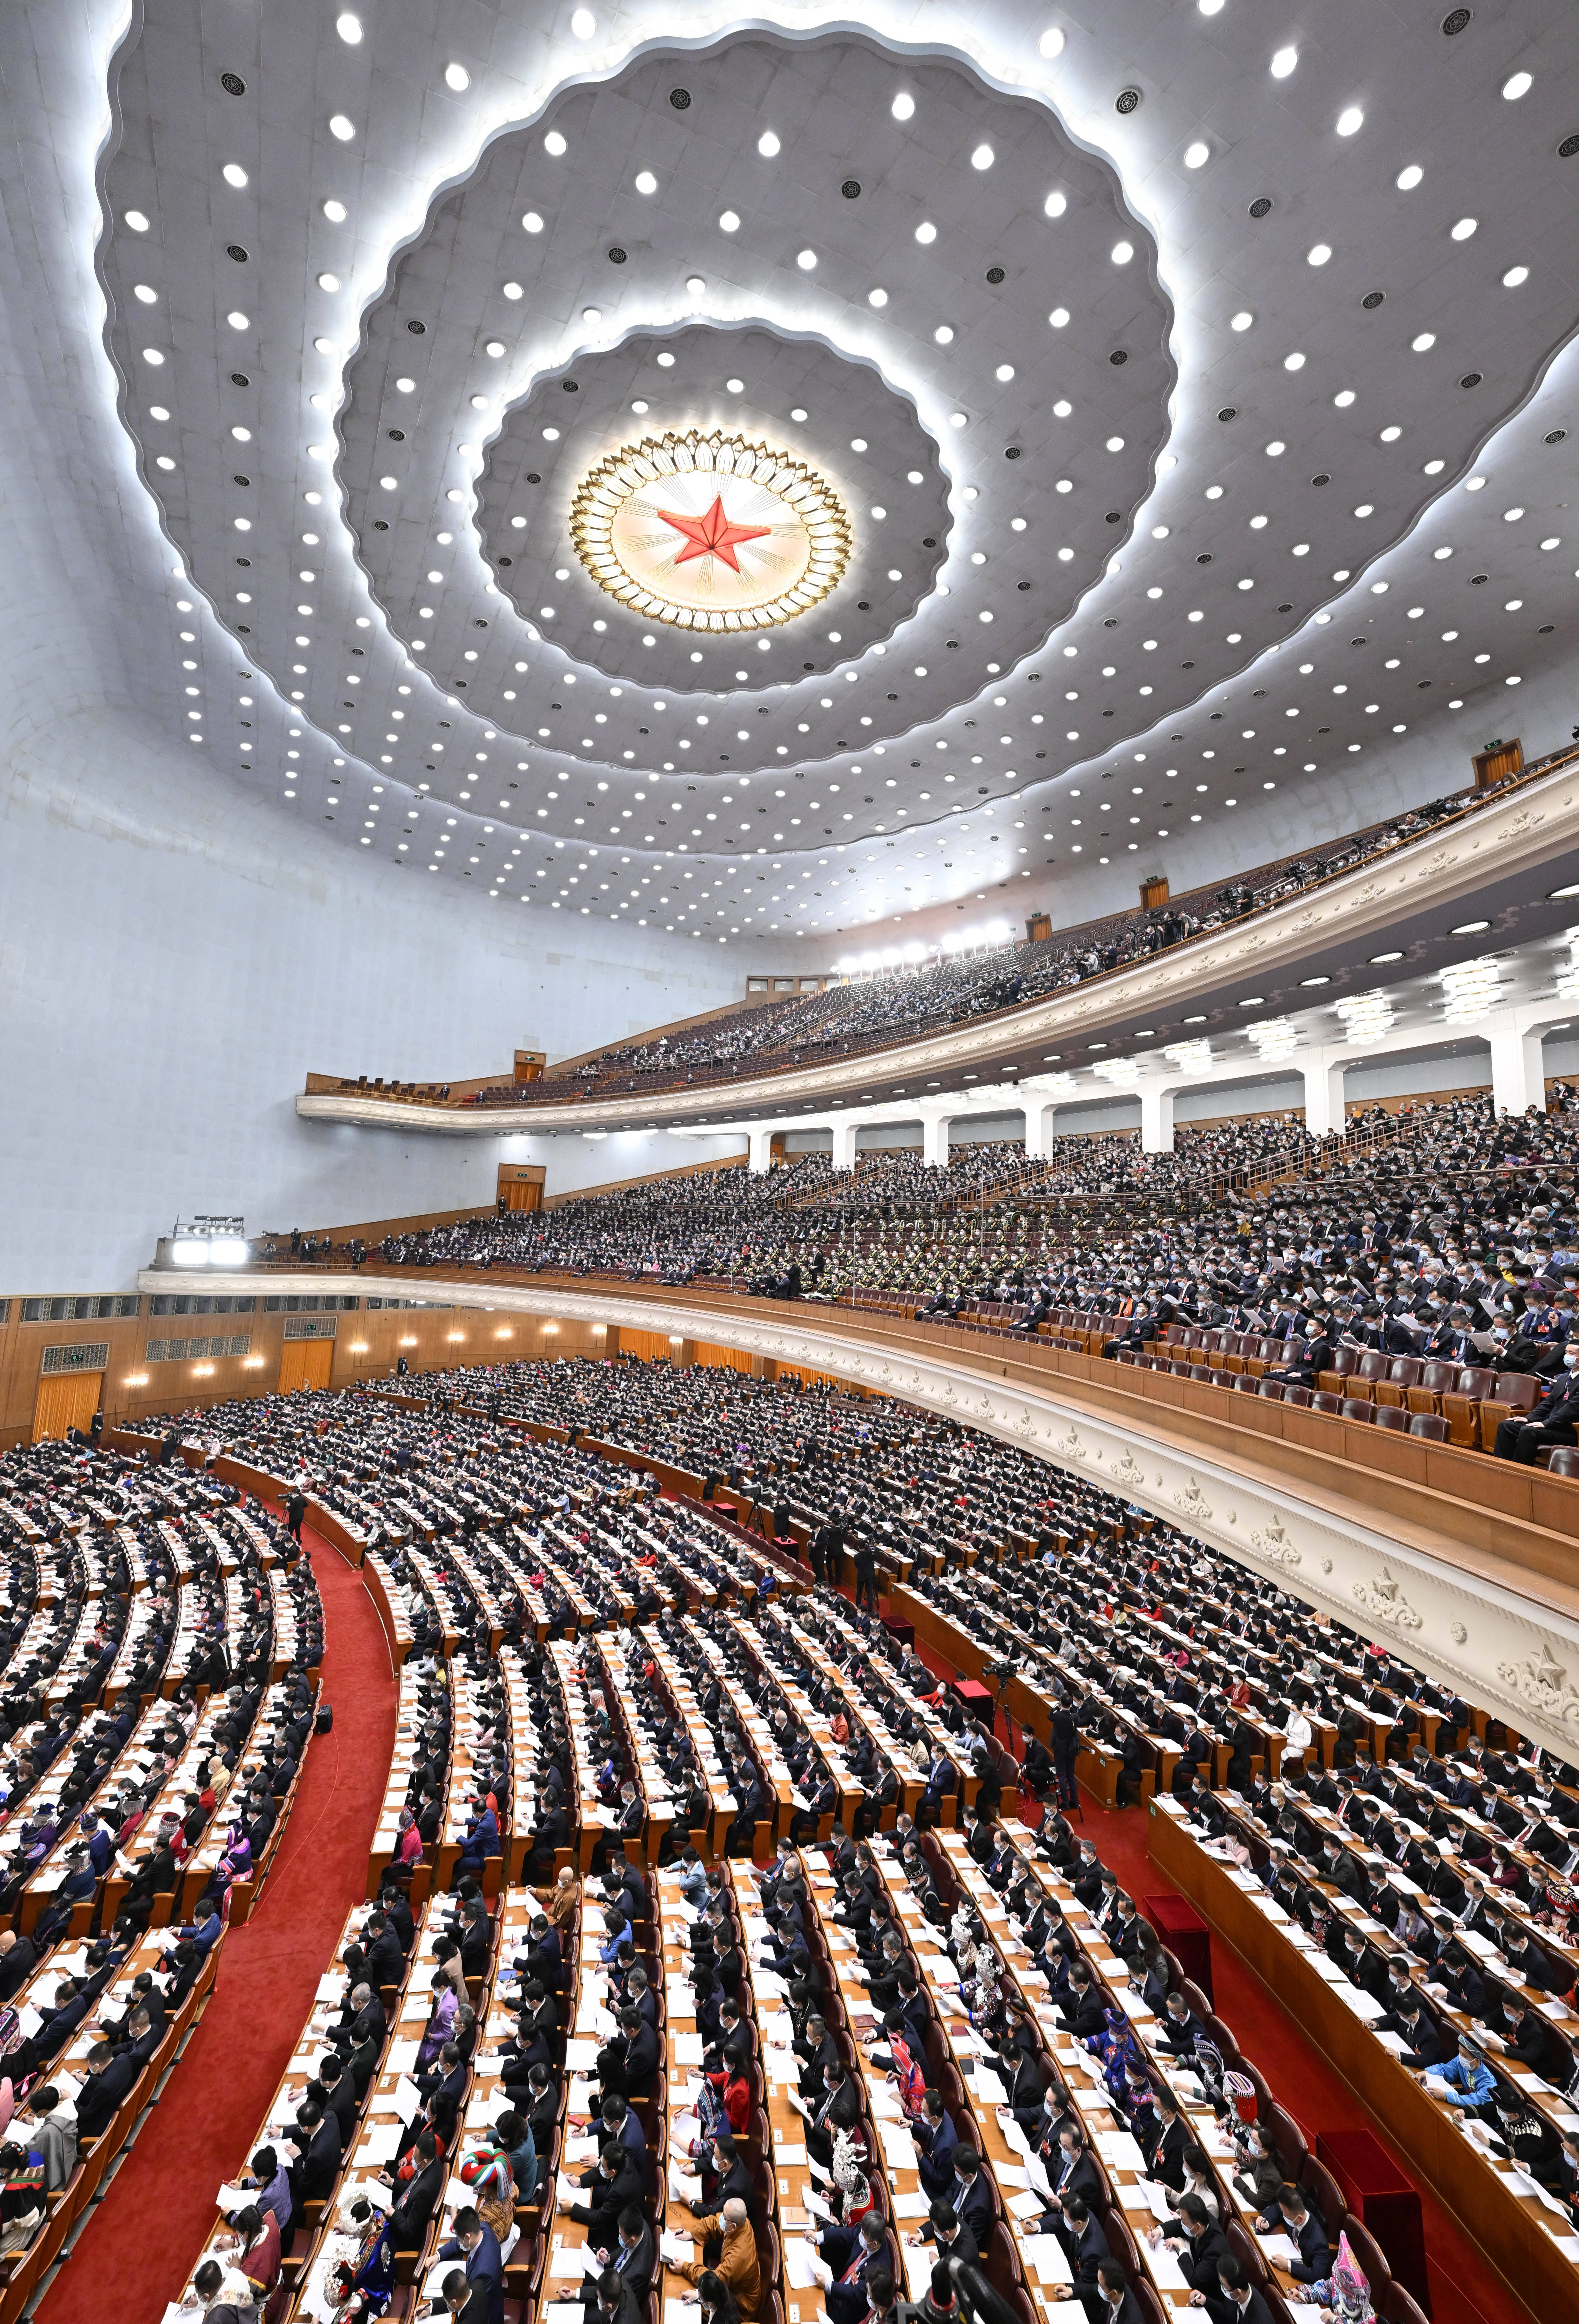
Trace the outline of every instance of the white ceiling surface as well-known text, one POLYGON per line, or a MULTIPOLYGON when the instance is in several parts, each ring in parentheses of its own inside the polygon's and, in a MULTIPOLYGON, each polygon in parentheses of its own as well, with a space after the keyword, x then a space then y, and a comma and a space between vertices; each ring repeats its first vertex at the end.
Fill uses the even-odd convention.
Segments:
MULTIPOLYGON (((873 6, 864 48, 806 8, 783 11, 780 44, 704 9, 681 52, 655 8, 598 11, 591 38, 482 8, 420 19, 367 5, 356 46, 301 0, 258 14, 154 0, 123 61, 107 140, 103 81, 116 15, 17 9, 3 32, 11 123, 7 304, 35 334, 22 358, 56 405, 40 419, 59 466, 51 558, 115 604, 122 666, 57 672, 56 696, 106 689, 272 804, 277 816, 449 881, 506 857, 498 907, 525 915, 520 895, 645 921, 642 884, 679 856, 710 893, 666 925, 716 936, 790 929, 845 950, 834 930, 1029 874, 1025 895, 1090 897, 1093 854, 1168 860, 1167 837, 1223 872, 1347 821, 1390 736, 1442 724, 1446 788, 1472 746, 1519 725, 1516 690, 1566 654, 1579 539, 1568 520, 1573 363, 1547 364, 1574 327, 1570 220, 1579 167, 1556 150, 1579 125, 1579 19, 1555 5, 1478 11, 1460 38, 1441 35, 1442 8, 1326 7, 1316 33, 1244 1, 1114 5, 1089 30, 1057 8, 928 8, 922 57, 911 13, 873 6), (653 648, 662 687, 633 677, 588 719, 537 710, 608 696, 598 593, 559 584, 584 658, 528 630, 490 585, 473 503, 504 399, 562 372, 618 381, 660 343, 686 352, 637 426, 729 417, 822 464, 852 505, 860 587, 873 529, 908 523, 885 439, 851 452, 874 365, 907 432, 928 429, 952 497, 937 584, 846 663, 827 636, 835 604, 772 636, 773 683, 653 648), (817 848, 798 844, 791 782, 760 868, 709 839, 704 793, 790 767, 818 788, 817 848), (800 425, 766 363, 732 397, 706 326, 745 323, 826 343, 826 403, 800 425), (420 286, 431 309, 398 466, 378 470, 363 422, 392 425, 381 336, 420 286), (1132 838, 1085 841, 1074 792, 1099 771, 1127 780, 1132 838), (103 143, 107 211, 100 252, 127 439, 111 431, 118 384, 102 350, 88 172, 103 143), (508 759, 516 792, 460 782, 481 750, 508 759), (464 629, 490 621, 467 696, 451 687, 464 629), (970 837, 945 807, 986 787, 994 816, 970 837), (633 834, 615 867, 588 795, 633 834), (512 205, 530 176, 544 233, 528 236, 512 205), (560 199, 541 135, 564 120, 560 199), (656 828, 654 788, 697 817, 656 828), (598 904, 576 902, 597 844, 598 904), (429 542, 445 585, 422 595, 429 542), (790 658, 818 666, 781 691, 790 658)), ((571 479, 544 466, 549 555, 571 479)))

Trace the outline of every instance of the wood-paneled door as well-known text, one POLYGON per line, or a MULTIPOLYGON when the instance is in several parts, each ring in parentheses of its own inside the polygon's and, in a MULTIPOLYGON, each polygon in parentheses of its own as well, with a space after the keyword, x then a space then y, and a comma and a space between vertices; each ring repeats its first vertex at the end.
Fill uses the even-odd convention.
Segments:
POLYGON ((330 1385, 334 1344, 330 1340, 287 1342, 282 1345, 278 1386, 282 1394, 304 1388, 325 1388, 330 1385))
POLYGON ((63 1439, 73 1425, 87 1433, 99 1404, 103 1379, 102 1370, 44 1375, 40 1377, 35 1401, 32 1441, 35 1443, 46 1438, 63 1439))

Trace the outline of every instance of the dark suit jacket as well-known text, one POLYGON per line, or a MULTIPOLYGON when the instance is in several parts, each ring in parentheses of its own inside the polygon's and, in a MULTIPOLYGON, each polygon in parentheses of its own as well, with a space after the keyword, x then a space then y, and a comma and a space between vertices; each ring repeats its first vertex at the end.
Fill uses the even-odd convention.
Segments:
POLYGON ((99 2074, 89 2076, 77 2100, 78 2145, 101 2135, 108 2126, 123 2099, 130 2093, 141 2071, 141 2065, 127 2052, 113 2057, 99 2074))
POLYGON ((447 2166, 441 2155, 409 2181, 390 2220, 393 2247, 398 2250, 411 2250, 420 2246, 429 2219, 443 2186, 447 2166))

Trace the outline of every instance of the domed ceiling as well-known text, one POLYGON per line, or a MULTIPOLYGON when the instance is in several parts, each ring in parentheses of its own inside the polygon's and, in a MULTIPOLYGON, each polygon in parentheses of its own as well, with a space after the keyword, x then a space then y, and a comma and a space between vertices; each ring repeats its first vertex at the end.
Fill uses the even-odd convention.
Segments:
POLYGON ((1566 14, 1329 11, 1318 42, 1234 0, 1107 9, 1090 31, 1054 11, 931 9, 922 48, 911 16, 869 9, 864 30, 698 21, 683 46, 654 12, 574 12, 533 26, 490 9, 421 27, 392 8, 201 13, 188 0, 149 0, 115 61, 99 261, 122 415, 171 548, 170 667, 143 674, 171 724, 292 816, 500 906, 606 915, 716 939, 793 931, 831 958, 851 929, 945 901, 1035 902, 1079 872, 1216 820, 1226 868, 1269 852, 1266 789, 1321 828, 1323 779, 1439 708, 1503 722, 1503 688, 1564 650, 1577 540, 1561 554, 1570 466, 1565 389, 1546 368, 1572 332, 1575 295, 1560 257, 1579 169, 1578 26, 1566 14))

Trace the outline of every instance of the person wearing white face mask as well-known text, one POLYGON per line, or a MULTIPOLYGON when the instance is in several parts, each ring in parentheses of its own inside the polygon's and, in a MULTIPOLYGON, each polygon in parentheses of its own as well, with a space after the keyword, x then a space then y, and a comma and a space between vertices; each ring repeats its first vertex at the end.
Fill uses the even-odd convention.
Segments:
POLYGON ((1534 1465, 1542 1448, 1548 1445, 1573 1446, 1579 1439, 1579 1342, 1570 1342, 1565 1351, 1563 1370, 1526 1416, 1512 1416, 1499 1425, 1493 1449, 1496 1456, 1534 1465))

